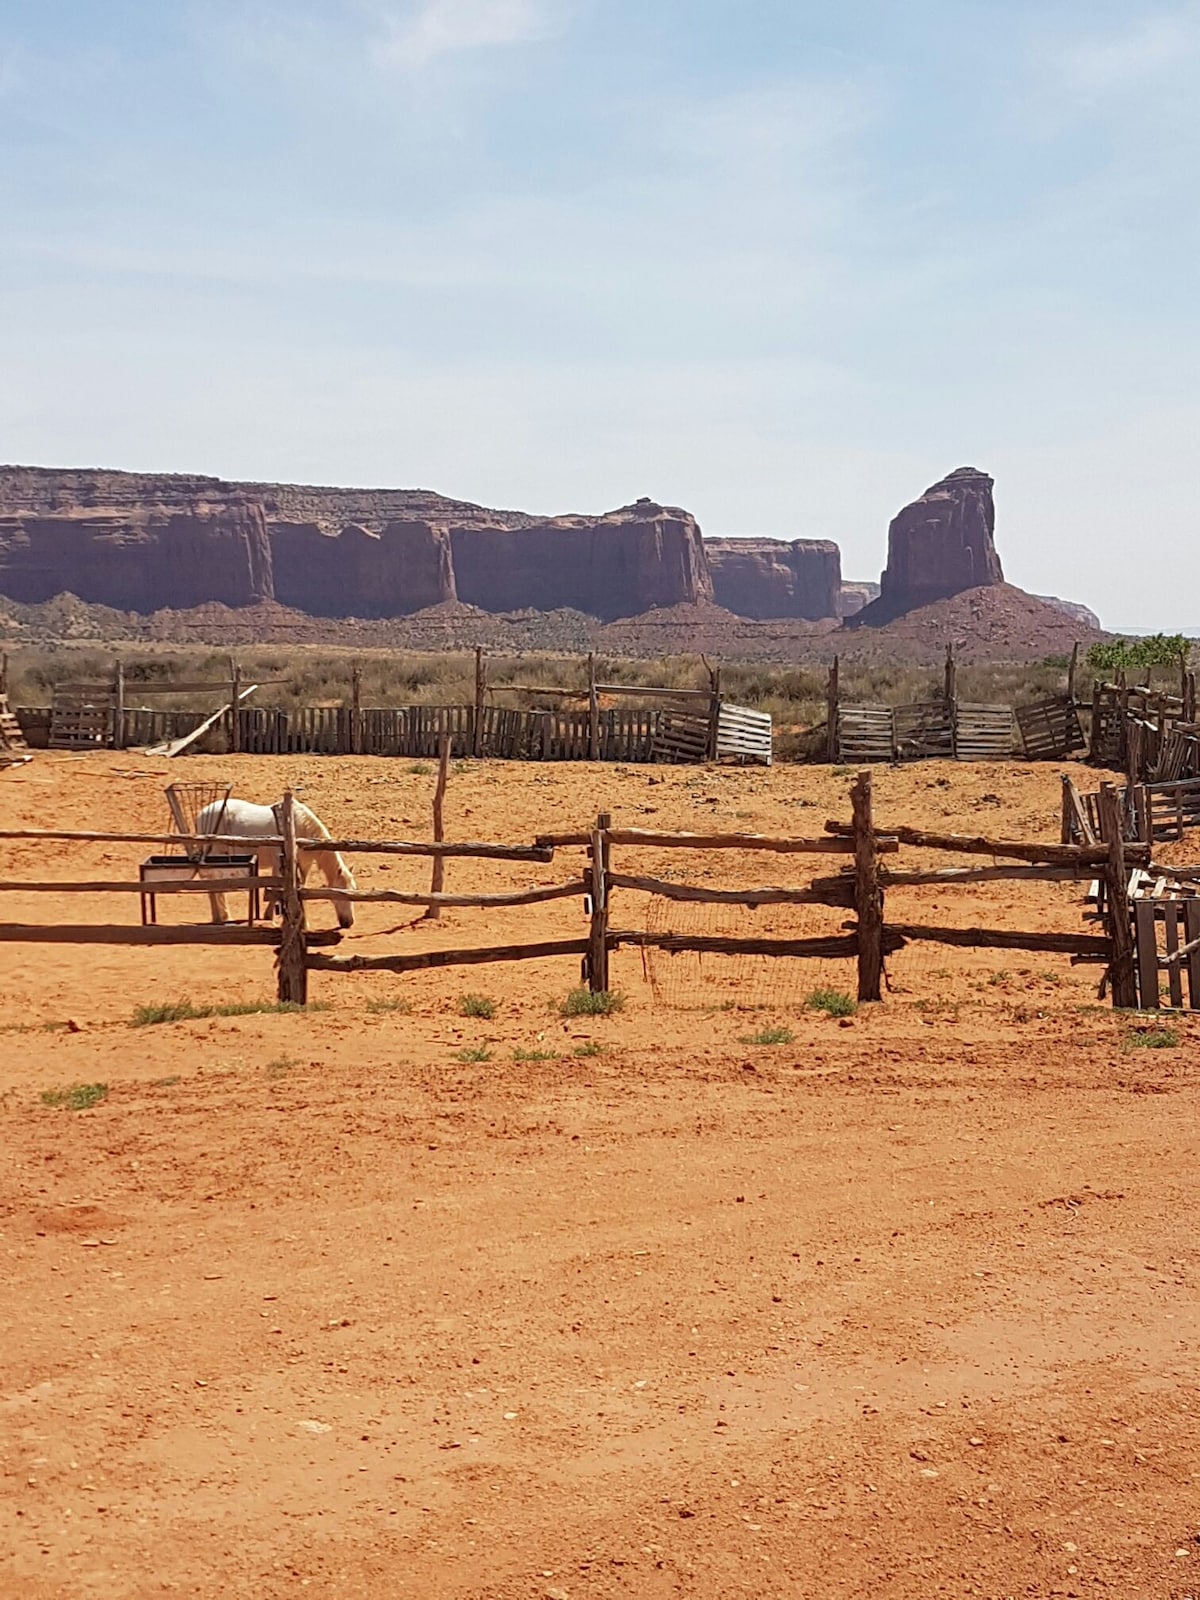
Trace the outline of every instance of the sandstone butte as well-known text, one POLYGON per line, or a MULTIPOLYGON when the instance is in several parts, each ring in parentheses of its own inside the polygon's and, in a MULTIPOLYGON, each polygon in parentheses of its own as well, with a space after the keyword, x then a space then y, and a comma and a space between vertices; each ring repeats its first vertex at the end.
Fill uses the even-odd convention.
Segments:
POLYGON ((842 618, 852 627, 876 627, 953 596, 1005 582, 994 540, 993 479, 975 468, 958 468, 900 511, 889 528, 887 565, 879 586, 843 583, 838 545, 826 540, 704 539, 692 514, 645 499, 603 515, 542 518, 518 511, 492 510, 422 490, 373 490, 225 481, 212 477, 0 466, 0 596, 37 605, 63 593, 125 613, 184 612, 213 603, 238 609, 274 604, 317 618, 391 619, 458 605, 489 613, 576 612, 605 622, 692 607, 710 617, 814 623, 842 618))
POLYGON ((994 541, 995 515, 992 477, 974 467, 961 467, 927 489, 923 495, 896 514, 889 527, 887 565, 881 576, 880 596, 853 615, 853 626, 878 626, 914 610, 968 590, 1003 584, 1004 578, 994 541))
POLYGON ((85 601, 129 611, 183 610, 214 601, 237 607, 272 601, 314 616, 398 617, 455 601, 491 612, 572 609, 606 621, 681 604, 712 606, 715 582, 728 586, 741 615, 832 619, 839 614, 840 562, 836 545, 819 541, 705 541, 692 514, 645 499, 601 516, 534 517, 520 512, 491 510, 420 490, 364 490, 223 481, 209 477, 9 467, 0 469, 0 594, 35 604, 67 591, 85 601))

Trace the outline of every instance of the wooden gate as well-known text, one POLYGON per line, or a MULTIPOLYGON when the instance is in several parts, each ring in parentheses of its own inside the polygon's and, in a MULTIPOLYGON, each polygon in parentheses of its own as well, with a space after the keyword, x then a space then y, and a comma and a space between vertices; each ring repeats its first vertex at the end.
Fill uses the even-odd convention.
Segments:
POLYGON ((1200 895, 1160 882, 1139 887, 1132 899, 1139 1003, 1142 1010, 1155 1010, 1163 1004, 1160 992, 1161 975, 1165 974, 1168 998, 1166 1004, 1176 1009, 1200 1010, 1200 895))

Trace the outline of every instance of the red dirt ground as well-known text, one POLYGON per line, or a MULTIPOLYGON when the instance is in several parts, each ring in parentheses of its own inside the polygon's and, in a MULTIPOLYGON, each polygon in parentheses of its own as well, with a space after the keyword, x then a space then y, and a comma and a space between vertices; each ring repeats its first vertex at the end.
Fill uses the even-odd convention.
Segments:
MULTIPOLYGON (((198 1005, 271 993, 268 951, 4 943, 0 1012, 0 1595, 36 1600, 143 1600, 164 1594, 325 1600, 727 1597, 1099 1596, 1172 1600, 1200 1594, 1197 1027, 1183 1018, 1177 1048, 1130 1048, 1131 1022, 1096 1004, 1097 969, 1043 957, 900 953, 893 995, 843 1024, 800 1007, 807 982, 785 963, 758 1010, 711 968, 675 985, 686 1008, 657 1005, 634 952, 613 957, 624 1013, 565 1022, 549 1008, 577 979, 570 959, 387 978, 314 975, 311 996, 331 1009, 129 1026, 133 1007, 188 996, 198 1005), (108 1098, 80 1112, 44 1103, 43 1091, 100 1082, 108 1098), (458 1015, 464 989, 495 998, 493 1021, 458 1015), (792 1044, 744 1043, 771 1023, 792 1028, 792 1044), (407 998, 411 1013, 368 1007, 407 998)), ((847 778, 805 767, 745 772, 483 765, 455 774, 447 803, 450 836, 525 840, 609 810, 624 823, 818 833, 826 815, 847 815, 847 778)), ((163 826, 162 782, 228 773, 240 793, 271 800, 291 781, 336 828, 362 837, 426 836, 431 776, 394 761, 249 758, 168 763, 130 755, 47 756, 0 776, 0 826, 163 826)), ((876 775, 879 819, 1054 837, 1059 797, 1056 769, 925 765, 876 775)), ((413 934, 381 937, 414 913, 370 907, 345 950, 481 942, 579 927, 573 901, 508 913, 455 912, 413 934)), ((1019 926, 1080 927, 1079 886, 1018 886, 969 903, 925 889, 921 912, 1019 926)), ((0 844, 2 877, 129 877, 140 847, 0 844)), ((726 882, 789 881, 788 859, 645 854, 632 869, 726 882)), ((4 894, 4 920, 132 921, 136 899, 4 894)), ((558 880, 579 871, 578 852, 544 867, 449 863, 448 889, 558 880)), ((426 866, 363 861, 362 884, 423 885, 426 866)), ((178 897, 163 920, 200 919, 197 903, 178 897)))

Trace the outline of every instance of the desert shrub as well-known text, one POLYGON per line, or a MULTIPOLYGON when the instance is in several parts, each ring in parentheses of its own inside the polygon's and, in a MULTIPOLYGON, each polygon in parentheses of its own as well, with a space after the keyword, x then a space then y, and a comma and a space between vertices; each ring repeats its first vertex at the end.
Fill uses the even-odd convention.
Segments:
POLYGON ((793 1043, 795 1036, 792 1030, 785 1026, 772 1026, 763 1028, 754 1034, 740 1037, 739 1042, 745 1045, 764 1046, 770 1046, 793 1043))
POLYGON ((92 1083, 75 1085, 68 1088, 46 1090, 41 1095, 42 1102, 49 1106, 66 1108, 76 1111, 90 1109, 107 1098, 108 1092, 107 1084, 101 1083, 92 1083))
POLYGON ((857 1010, 857 1001, 850 995, 834 989, 820 988, 812 991, 805 1000, 805 1007, 810 1010, 822 1012, 833 1017, 846 1017, 854 1015, 857 1010))
POLYGON ((558 1009, 563 1017, 607 1016, 623 1010, 625 1002, 623 994, 619 991, 604 991, 594 992, 582 986, 572 990, 560 1004, 558 1009))
POLYGON ((458 1008, 459 1014, 466 1017, 490 1020, 495 1017, 496 1007, 495 1002, 487 996, 471 993, 460 996, 458 1008))

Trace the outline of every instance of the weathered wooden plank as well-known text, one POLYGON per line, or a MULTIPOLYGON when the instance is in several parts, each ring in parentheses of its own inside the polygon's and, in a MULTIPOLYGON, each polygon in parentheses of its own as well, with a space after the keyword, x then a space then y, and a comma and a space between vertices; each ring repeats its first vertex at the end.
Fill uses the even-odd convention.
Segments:
MULTIPOLYGON (((181 945, 188 944, 273 946, 279 943, 279 932, 275 928, 203 924, 180 926, 149 925, 0 923, 0 943, 48 943, 132 945, 181 945)), ((335 945, 341 941, 339 929, 308 933, 309 944, 335 945)))
MULTIPOLYGON (((469 909, 478 908, 522 906, 571 898, 581 898, 587 890, 581 881, 507 893, 469 895, 437 892, 422 893, 391 890, 360 890, 350 891, 338 888, 306 888, 301 890, 301 900, 316 901, 398 904, 402 905, 469 909)), ((264 884, 276 880, 261 880, 264 884)))
POLYGON ((392 956, 371 956, 359 955, 344 957, 309 955, 307 962, 309 970, 336 972, 369 971, 405 972, 450 966, 539 959, 570 955, 581 956, 586 954, 589 947, 587 938, 490 947, 418 952, 392 956))
POLYGON ((1024 950, 1055 953, 1107 956, 1111 949, 1111 941, 1105 936, 1065 933, 1039 933, 979 928, 956 928, 889 922, 886 928, 909 941, 942 943, 951 946, 1024 950))
POLYGON ((1158 955, 1155 906, 1153 901, 1138 897, 1133 902, 1137 970, 1140 1006, 1145 1010, 1157 1009, 1159 1003, 1158 955))
POLYGON ((669 882, 650 876, 608 873, 608 882, 611 887, 639 891, 676 902, 738 905, 753 908, 763 905, 782 904, 817 904, 848 909, 853 903, 853 882, 852 878, 823 880, 824 887, 789 888, 775 887, 724 890, 669 882))

